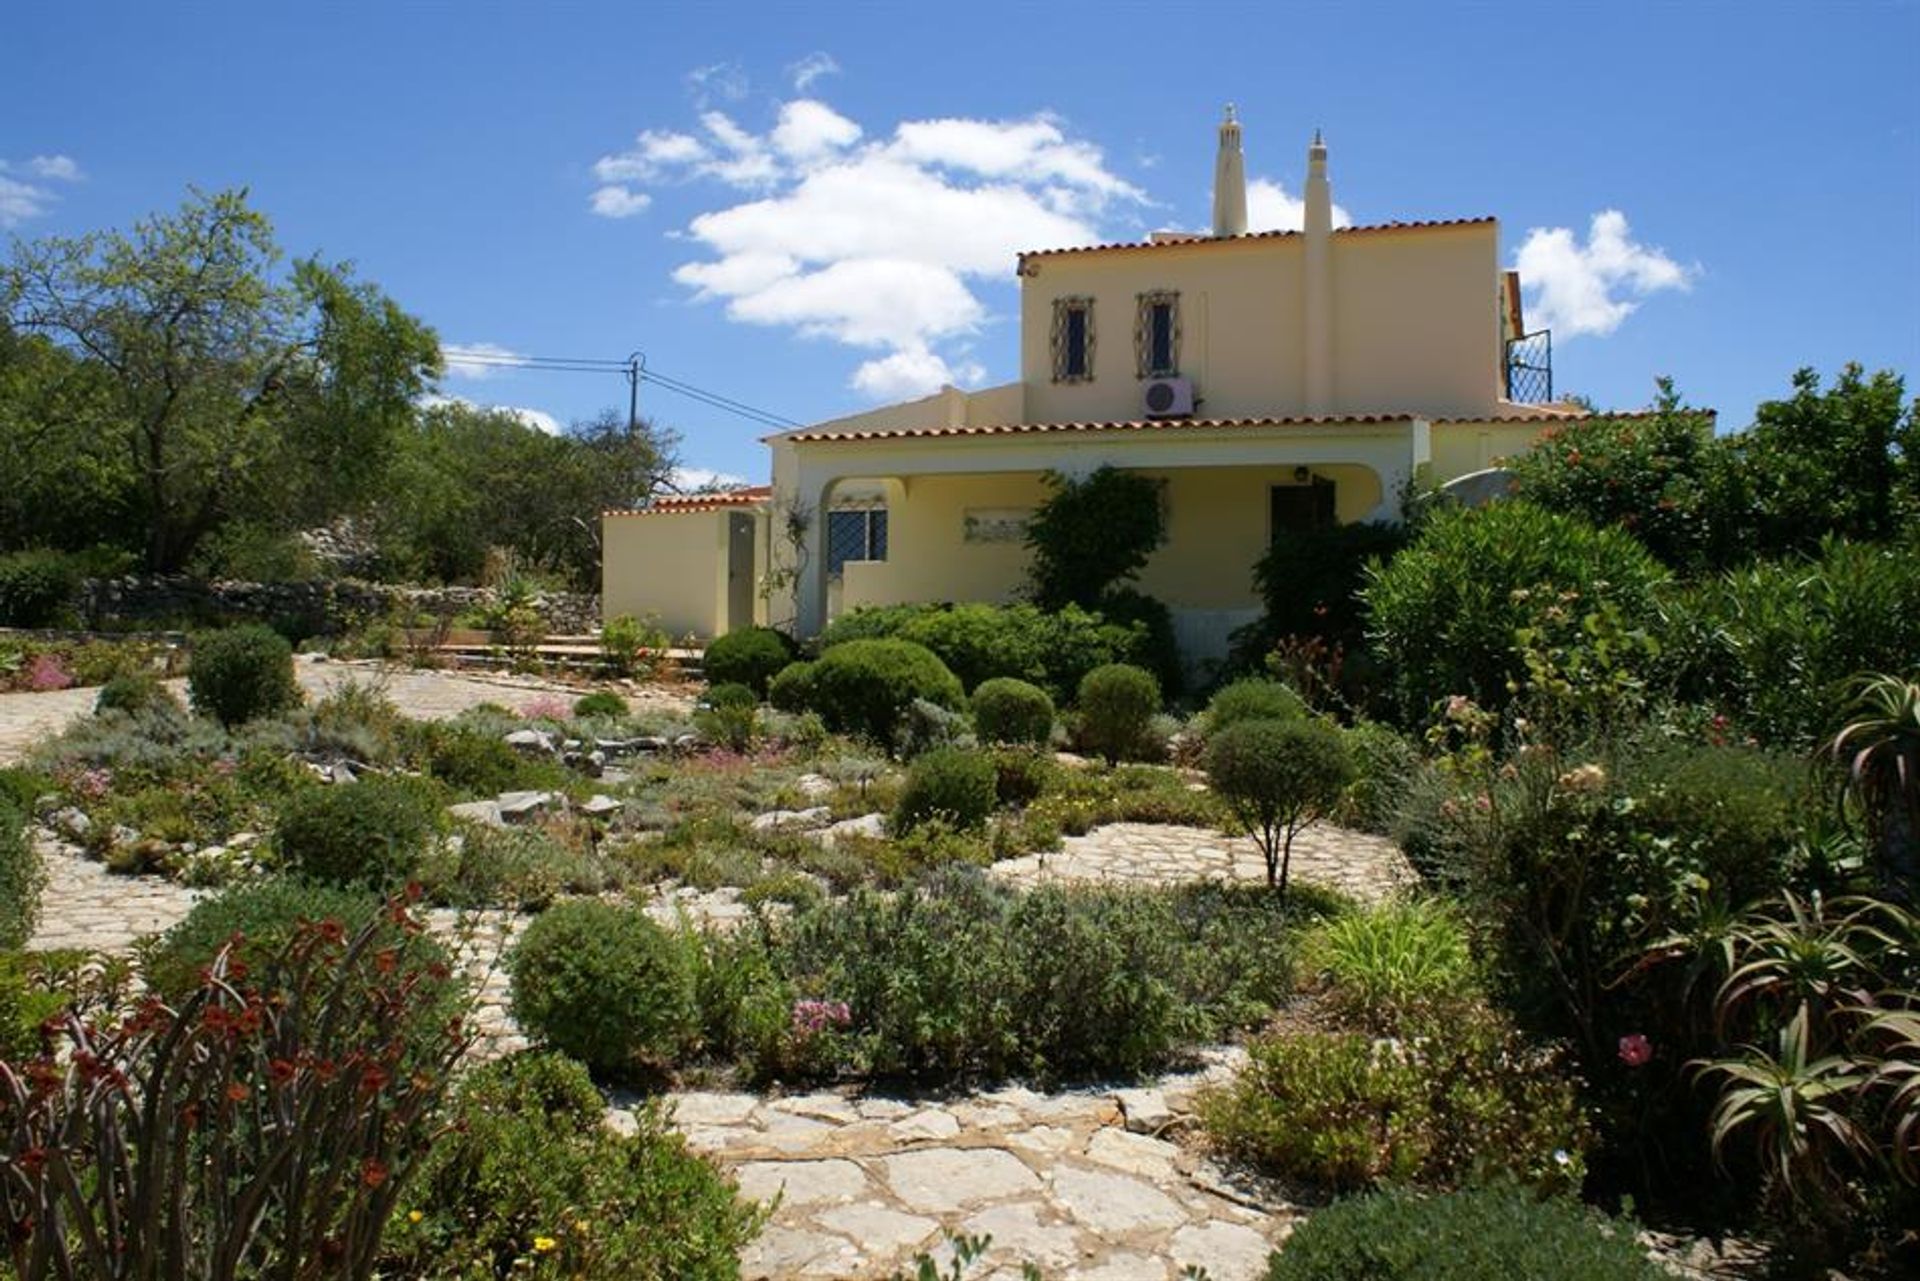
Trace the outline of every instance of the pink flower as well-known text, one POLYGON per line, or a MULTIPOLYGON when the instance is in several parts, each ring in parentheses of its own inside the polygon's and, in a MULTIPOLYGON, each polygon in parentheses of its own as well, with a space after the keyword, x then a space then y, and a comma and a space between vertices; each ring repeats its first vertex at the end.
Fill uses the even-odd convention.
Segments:
POLYGON ((849 1025, 851 1020, 850 1008, 844 1001, 811 999, 796 1000, 792 1008, 792 1029, 796 1035, 805 1036, 820 1033, 830 1027, 843 1028, 849 1025))
POLYGON ((106 768, 91 768, 82 771, 75 775, 71 784, 71 790, 78 795, 87 799, 96 800, 104 796, 111 790, 113 778, 111 770, 106 768))
POLYGON ((26 679, 28 689, 37 692, 44 692, 65 689, 75 682, 55 655, 44 653, 36 656, 28 668, 26 679))
POLYGON ((1642 1034, 1635 1033, 1623 1036, 1619 1039, 1618 1052, 1620 1060, 1628 1066, 1636 1068, 1645 1065, 1653 1057, 1653 1048, 1648 1038, 1642 1034))
POLYGON ((523 705, 520 710, 520 715, 526 719, 544 719, 562 721, 569 721, 572 717, 572 707, 565 699, 552 695, 541 695, 523 705))

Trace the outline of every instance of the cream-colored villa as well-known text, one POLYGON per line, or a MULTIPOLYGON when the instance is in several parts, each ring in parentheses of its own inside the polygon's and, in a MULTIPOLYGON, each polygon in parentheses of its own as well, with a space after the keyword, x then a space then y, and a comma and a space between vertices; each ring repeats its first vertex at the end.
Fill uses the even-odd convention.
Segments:
POLYGON ((804 638, 854 607, 901 602, 1010 601, 1022 591, 1026 565, 1022 523, 1043 495, 1042 473, 1086 474, 1106 463, 1163 480, 1168 533, 1137 585, 1170 606, 1189 662, 1223 654, 1230 632, 1260 613, 1250 571, 1271 540, 1327 523, 1392 518, 1408 480, 1456 481, 1527 448, 1544 425, 1581 416, 1576 406, 1523 401, 1551 397, 1537 357, 1541 338, 1525 333, 1517 274, 1501 269, 1498 221, 1490 217, 1334 228, 1326 149, 1317 134, 1310 148, 1303 231, 1248 233, 1240 127, 1229 110, 1220 131, 1212 235, 1156 233, 1143 242, 1041 250, 1020 254, 1020 380, 974 392, 957 389, 772 436, 772 486, 659 503, 604 516, 604 608, 608 615, 654 613, 671 633, 709 637, 758 621, 792 626, 804 638))

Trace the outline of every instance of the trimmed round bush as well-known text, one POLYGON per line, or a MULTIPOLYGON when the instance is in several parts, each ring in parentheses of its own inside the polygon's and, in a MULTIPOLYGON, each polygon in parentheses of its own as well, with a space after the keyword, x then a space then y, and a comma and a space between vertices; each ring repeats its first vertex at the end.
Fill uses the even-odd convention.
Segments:
POLYGON ((957 829, 972 829, 984 826, 996 807, 999 773, 993 757, 985 753, 949 747, 930 749, 913 761, 893 816, 895 831, 905 832, 934 819, 942 820, 957 829))
POLYGON ((735 682, 727 682, 710 686, 704 701, 713 709, 756 708, 760 700, 755 690, 746 684, 735 682))
POLYGON ((193 640, 188 677, 191 704, 196 713, 214 717, 229 726, 290 709, 301 702, 301 692, 294 676, 292 647, 284 637, 265 625, 245 625, 200 635, 193 640))
POLYGON ((1645 1257, 1630 1223, 1612 1221, 1569 1198, 1542 1199, 1519 1187, 1499 1184, 1441 1195, 1424 1195, 1411 1190, 1393 1190, 1345 1199, 1317 1212, 1297 1227, 1271 1261, 1267 1281, 1460 1281, 1468 1277, 1496 1281, 1670 1281, 1672 1274, 1645 1257))
POLYGON ((595 1074, 612 1079, 626 1078, 645 1065, 671 1062, 695 1028, 693 977, 684 953, 670 934, 639 910, 584 898, 561 903, 536 918, 508 957, 512 1013, 523 1028, 550 1046, 585 1063, 595 1074))
MULTIPOLYGON (((366 891, 307 883, 284 877, 272 877, 222 891, 197 903, 178 924, 137 946, 142 977, 148 986, 164 998, 176 1000, 197 987, 200 973, 231 940, 240 937, 238 955, 251 962, 273 955, 288 943, 300 923, 340 922, 349 937, 382 909, 379 897, 366 891)), ((439 945, 425 936, 412 936, 437 949, 439 945)))
POLYGON ((601 690, 584 695, 575 702, 573 709, 575 717, 621 718, 629 714, 626 700, 614 692, 601 690))
POLYGON ((1302 718, 1307 710, 1299 695, 1282 682, 1263 677, 1245 677, 1225 685, 1212 696, 1206 711, 1205 728, 1208 735, 1219 732, 1238 722, 1255 719, 1294 720, 1302 718))
POLYGON ((953 711, 962 707, 963 692, 959 681, 932 651, 911 642, 887 639, 853 640, 826 650, 813 664, 807 679, 811 706, 833 730, 861 734, 878 743, 890 743, 901 717, 917 697, 953 711))
POLYGON ((1081 742, 1111 763, 1135 757, 1143 751, 1151 721, 1160 708, 1161 693, 1158 681, 1146 670, 1126 664, 1109 664, 1087 673, 1078 690, 1079 732, 1081 742))
POLYGON ((802 661, 791 663, 784 668, 769 682, 768 695, 769 701, 777 710, 794 713, 811 710, 813 702, 813 662, 802 661))
POLYGON ((757 701, 767 695, 769 682, 798 657, 798 646, 786 634, 772 628, 754 627, 732 631, 712 641, 703 653, 702 666, 709 684, 739 683, 752 690, 757 701))
POLYGON ((94 712, 120 711, 135 715, 158 709, 179 711, 179 703, 157 674, 150 671, 135 671, 115 674, 101 688, 95 702, 94 712))
POLYGON ((427 788, 412 780, 374 776, 355 783, 305 788, 293 794, 281 811, 276 832, 277 845, 290 871, 322 884, 384 888, 400 883, 412 874, 440 822, 441 809, 427 788))
POLYGON ((1044 745, 1050 740, 1055 714, 1053 702, 1044 690, 1023 680, 1002 677, 984 681, 975 689, 972 699, 972 710, 976 729, 981 741, 992 743, 1044 745))

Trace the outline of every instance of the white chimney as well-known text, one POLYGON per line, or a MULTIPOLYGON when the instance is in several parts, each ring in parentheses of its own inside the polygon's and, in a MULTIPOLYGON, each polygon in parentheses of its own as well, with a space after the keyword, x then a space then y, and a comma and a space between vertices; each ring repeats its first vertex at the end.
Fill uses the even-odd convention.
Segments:
POLYGON ((1214 186, 1213 233, 1214 237, 1230 237, 1244 235, 1247 230, 1247 200, 1240 126, 1236 119, 1234 106, 1227 104, 1223 121, 1219 127, 1219 139, 1214 186))

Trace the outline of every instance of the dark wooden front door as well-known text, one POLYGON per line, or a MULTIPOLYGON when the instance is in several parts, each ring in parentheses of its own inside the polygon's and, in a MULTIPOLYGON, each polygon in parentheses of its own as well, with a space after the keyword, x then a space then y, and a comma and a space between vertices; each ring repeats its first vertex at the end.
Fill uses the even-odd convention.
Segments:
POLYGON ((1309 532, 1332 527, 1336 523, 1335 506, 1335 484, 1330 480, 1316 477, 1306 484, 1271 487, 1271 537, 1277 538, 1285 534, 1309 532))

